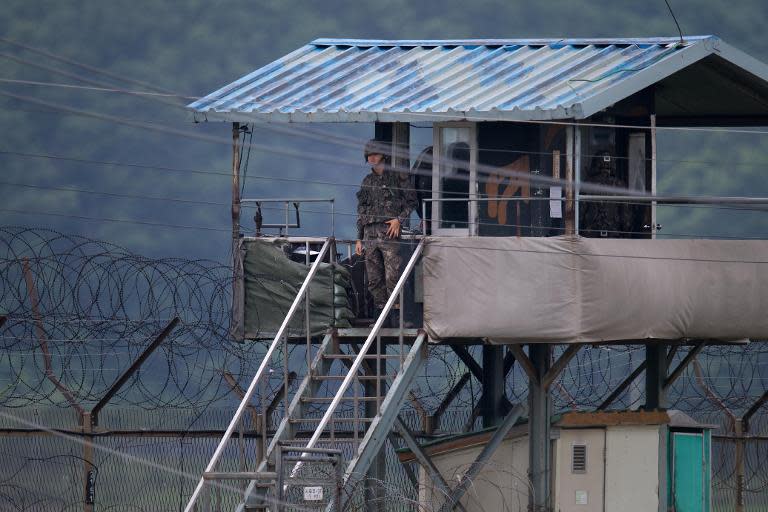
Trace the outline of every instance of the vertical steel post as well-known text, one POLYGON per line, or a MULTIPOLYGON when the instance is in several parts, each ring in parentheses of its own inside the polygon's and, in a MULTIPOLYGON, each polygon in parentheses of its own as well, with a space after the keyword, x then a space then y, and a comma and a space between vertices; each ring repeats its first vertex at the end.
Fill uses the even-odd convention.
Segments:
POLYGON ((84 412, 81 418, 84 437, 83 450, 84 474, 84 512, 93 512, 95 499, 95 484, 96 480, 95 475, 94 459, 93 430, 90 412, 84 412))
POLYGON ((503 359, 503 347, 498 345, 482 345, 482 360, 483 364, 482 373, 482 387, 481 404, 482 422, 483 428, 489 428, 497 425, 504 417, 504 411, 502 410, 504 399, 504 386, 505 376, 503 368, 504 364, 503 359))
MULTIPOLYGON (((306 356, 307 370, 308 372, 311 365, 311 345, 310 322, 310 298, 311 288, 308 286, 305 298, 305 325, 306 347, 306 356)), ((311 263, 310 252, 310 245, 309 241, 305 241, 305 263, 308 269, 311 263)), ((333 298, 333 281, 331 285, 332 291, 332 300, 333 298)))
POLYGON ((574 128, 574 161, 573 178, 575 191, 574 209, 573 218, 574 232, 577 236, 579 233, 579 218, 580 202, 579 198, 580 194, 582 160, 582 127, 577 125, 574 128))
POLYGON ((239 139, 240 135, 240 123, 234 122, 232 126, 232 200, 231 210, 232 226, 233 251, 239 238, 241 206, 240 199, 240 143, 239 139))
POLYGON ((242 259, 240 251, 240 233, 241 209, 240 186, 240 158, 241 154, 240 139, 240 124, 235 121, 232 125, 232 172, 231 209, 232 239, 231 244, 233 272, 232 295, 232 313, 230 327, 230 332, 235 339, 240 340, 244 339, 244 289, 242 259))
POLYGON ((744 455, 744 433, 743 422, 741 418, 737 418, 734 422, 735 444, 735 457, 736 479, 736 497, 735 512, 744 512, 744 488, 745 478, 744 455))
POLYGON ((646 344, 646 366, 645 377, 646 397, 645 410, 652 410, 658 409, 665 410, 669 407, 665 388, 665 384, 667 377, 667 354, 666 345, 661 342, 653 342, 646 344))
POLYGON ((269 507, 277 512, 281 512, 283 509, 283 503, 285 495, 284 488, 284 476, 282 447, 279 444, 276 448, 275 470, 277 478, 276 479, 276 486, 273 507, 269 507))
MULTIPOLYGON (((650 132, 651 140, 651 195, 655 197, 657 193, 657 141, 656 136, 657 132, 656 127, 656 115, 652 114, 650 117, 650 122, 651 128, 650 132)), ((655 201, 651 203, 651 238, 655 240, 657 233, 656 227, 657 225, 657 204, 655 201)))
POLYGON ((574 200, 574 188, 573 190, 575 154, 574 131, 574 126, 566 126, 566 144, 565 193, 564 232, 565 235, 573 235, 575 232, 574 200))
POLYGON ((529 498, 530 510, 537 511, 549 510, 550 498, 550 463, 551 459, 550 438, 550 428, 551 402, 548 389, 543 385, 543 378, 549 368, 551 349, 548 344, 530 344, 529 349, 529 358, 535 369, 538 379, 529 379, 529 475, 532 486, 532 492, 529 498))
POLYGON ((288 352, 289 346, 288 334, 289 330, 288 328, 284 337, 283 350, 283 387, 284 385, 283 400, 284 408, 283 413, 285 418, 288 418, 288 412, 290 404, 289 393, 289 356, 288 352))

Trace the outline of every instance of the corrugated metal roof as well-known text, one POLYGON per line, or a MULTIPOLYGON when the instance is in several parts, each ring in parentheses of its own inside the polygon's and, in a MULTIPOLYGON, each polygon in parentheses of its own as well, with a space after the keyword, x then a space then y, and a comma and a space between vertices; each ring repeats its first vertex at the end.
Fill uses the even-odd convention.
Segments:
POLYGON ((318 39, 189 105, 197 120, 218 119, 230 121, 320 122, 423 121, 456 120, 535 120, 585 118, 713 53, 730 60, 764 79, 768 79, 768 68, 712 36, 687 37, 683 44, 676 38, 607 39, 391 41, 374 40, 318 39))

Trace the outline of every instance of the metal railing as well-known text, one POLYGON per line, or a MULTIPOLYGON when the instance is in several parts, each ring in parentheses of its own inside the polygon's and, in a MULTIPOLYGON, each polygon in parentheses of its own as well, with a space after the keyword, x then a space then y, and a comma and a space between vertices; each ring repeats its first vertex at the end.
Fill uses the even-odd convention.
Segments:
MULTIPOLYGON (((335 395, 330 403, 312 436, 304 448, 310 449, 315 448, 316 444, 331 421, 333 415, 347 390, 356 376, 367 354, 374 342, 378 337, 380 331, 395 303, 402 294, 403 288, 423 250, 424 244, 423 239, 415 249, 386 304, 352 363, 349 366, 347 374, 337 390, 335 395)), ((291 476, 295 476, 301 465, 301 461, 298 461, 291 472, 291 476)), ((402 333, 403 311, 401 306, 400 311, 400 324, 402 333)))
POLYGON ((257 236, 261 234, 261 229, 278 229, 281 236, 283 235, 288 236, 288 229, 298 229, 301 227, 300 216, 300 203, 330 203, 331 207, 331 236, 335 235, 335 198, 248 198, 239 200, 241 204, 254 204, 257 209, 257 213, 254 219, 256 223, 256 232, 257 236), (261 205, 265 203, 267 204, 280 203, 284 204, 284 223, 272 223, 264 224, 261 220, 261 205), (290 217, 290 206, 293 205, 295 212, 295 222, 291 224, 290 217))
MULTIPOLYGON (((289 325, 306 293, 308 295, 309 285, 316 273, 323 259, 333 244, 333 238, 327 238, 310 269, 287 314, 269 347, 256 373, 242 399, 219 444, 205 469, 206 474, 212 474, 216 466, 240 420, 255 392, 263 376, 267 374, 267 368, 274 353, 283 342, 289 325)), ((201 478, 185 508, 185 512, 191 512, 205 485, 207 478, 201 478)), ((309 324, 305 327, 309 331, 309 324)))

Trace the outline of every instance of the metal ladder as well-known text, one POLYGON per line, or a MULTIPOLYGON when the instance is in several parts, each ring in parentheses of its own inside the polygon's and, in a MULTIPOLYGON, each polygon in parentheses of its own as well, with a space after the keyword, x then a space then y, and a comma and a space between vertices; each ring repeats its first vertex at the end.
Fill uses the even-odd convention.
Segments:
MULTIPOLYGON (((238 512, 257 510, 281 510, 280 498, 287 487, 308 479, 298 479, 303 458, 309 459, 320 443, 336 448, 346 446, 342 484, 366 472, 382 447, 407 396, 416 375, 427 357, 426 337, 423 331, 404 328, 401 312, 399 328, 382 328, 422 252, 423 244, 417 246, 384 309, 371 329, 333 329, 326 333, 312 358, 306 374, 289 399, 286 394, 282 417, 265 447, 255 471, 214 472, 226 446, 260 382, 266 377, 267 363, 285 338, 286 330, 309 288, 310 283, 333 241, 328 239, 318 255, 241 402, 230 424, 187 505, 185 512, 213 510, 209 496, 204 500, 200 499, 206 486, 210 487, 208 495, 225 480, 247 481, 238 512), (307 449, 292 466, 281 468, 275 459, 282 446, 307 449), (344 438, 337 436, 338 425, 351 425, 344 438), (306 439, 307 430, 300 427, 315 424, 310 439, 306 439), (397 347, 397 353, 387 353, 387 347, 397 347), (340 341, 352 350, 342 351, 340 341), (323 410, 322 418, 311 414, 323 410), (339 411, 340 404, 346 404, 345 411, 339 411), (361 407, 370 415, 361 414, 361 407), (276 466, 282 471, 278 475, 276 466)), ((340 507, 339 499, 326 505, 328 509, 340 507)))

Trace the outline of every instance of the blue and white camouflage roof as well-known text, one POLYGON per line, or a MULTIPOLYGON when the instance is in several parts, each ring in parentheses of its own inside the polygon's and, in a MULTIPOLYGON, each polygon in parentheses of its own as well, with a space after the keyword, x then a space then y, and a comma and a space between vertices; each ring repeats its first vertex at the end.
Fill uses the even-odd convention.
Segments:
POLYGON ((711 55, 715 55, 764 84, 768 82, 768 66, 711 36, 695 36, 681 41, 677 38, 616 39, 390 41, 318 39, 189 105, 198 121, 211 120, 250 122, 370 122, 377 121, 430 122, 446 120, 528 120, 583 119, 711 55))

